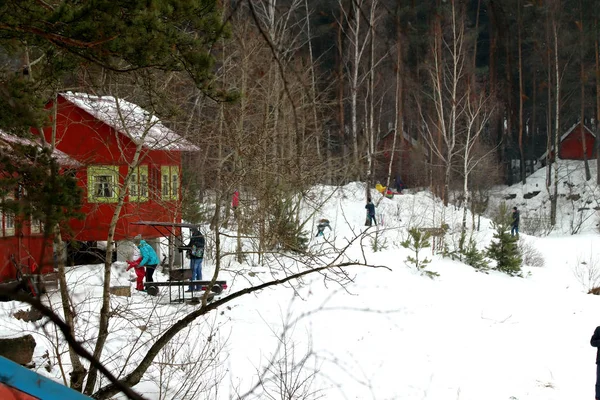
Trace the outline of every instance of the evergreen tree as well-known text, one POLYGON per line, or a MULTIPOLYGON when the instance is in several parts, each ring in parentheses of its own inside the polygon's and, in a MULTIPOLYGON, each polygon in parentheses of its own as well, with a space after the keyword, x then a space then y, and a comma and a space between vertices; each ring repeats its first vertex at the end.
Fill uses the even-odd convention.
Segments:
POLYGON ((522 258, 518 245, 517 246, 518 239, 510 234, 510 226, 511 222, 510 213, 508 207, 503 203, 500 207, 497 215, 492 222, 492 226, 496 231, 493 237, 496 241, 494 241, 487 247, 487 255, 497 262, 496 269, 512 276, 520 276, 521 272, 522 258))
POLYGON ((431 278, 440 275, 436 272, 424 269, 430 264, 431 260, 426 257, 421 258, 420 255, 423 250, 428 248, 431 246, 429 242, 430 237, 431 237, 429 233, 420 231, 418 228, 413 227, 408 230, 409 237, 401 243, 401 246, 414 252, 414 256, 407 256, 405 263, 408 265, 413 265, 417 270, 431 278))
POLYGON ((485 253, 477 248, 475 241, 471 239, 468 246, 463 252, 464 258, 464 262, 469 265, 478 270, 483 271, 487 270, 489 266, 488 262, 485 258, 485 253))

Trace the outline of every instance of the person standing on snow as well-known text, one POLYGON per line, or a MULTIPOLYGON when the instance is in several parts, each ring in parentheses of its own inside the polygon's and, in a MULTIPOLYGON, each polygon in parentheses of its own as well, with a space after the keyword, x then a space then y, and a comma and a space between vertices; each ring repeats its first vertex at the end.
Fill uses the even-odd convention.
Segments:
POLYGON ((600 325, 595 330, 590 342, 591 346, 598 348, 596 358, 596 374, 595 395, 595 399, 600 400, 600 342, 600 325))
MULTIPOLYGON (((204 237, 198 228, 192 228, 190 241, 187 246, 189 249, 187 255, 190 260, 190 268, 192 273, 191 280, 194 281, 202 281, 202 266, 205 244, 205 239, 204 237)), ((189 285, 187 292, 190 292, 194 290, 201 290, 200 286, 189 285)))
POLYGON ((236 189, 233 194, 232 197, 232 201, 231 206, 235 213, 235 211, 239 206, 239 191, 236 189))
POLYGON ((366 226, 371 226, 374 221, 375 225, 377 225, 377 223, 375 217, 375 207, 373 203, 372 202, 371 198, 368 198, 367 201, 365 208, 367 211, 367 215, 366 226))
POLYGON ((135 238, 135 241, 140 251, 141 256, 141 260, 139 264, 140 267, 146 267, 146 282, 153 282, 153 274, 156 268, 159 263, 159 259, 155 251, 145 240, 141 239, 141 235, 137 235, 135 238))
POLYGON ((325 219, 320 219, 318 224, 317 227, 317 232, 316 237, 320 236, 324 236, 324 232, 325 228, 329 228, 331 231, 330 223, 329 225, 329 220, 325 219))
POLYGON ((144 289, 143 281, 145 276, 145 267, 139 265, 142 259, 138 251, 138 254, 134 256, 132 261, 127 261, 128 266, 126 270, 127 272, 132 268, 134 268, 136 275, 136 290, 143 291, 144 289))
POLYGON ((512 212, 511 235, 511 236, 515 236, 516 234, 517 239, 519 236, 519 231, 520 213, 517 208, 518 207, 514 206, 512 212))

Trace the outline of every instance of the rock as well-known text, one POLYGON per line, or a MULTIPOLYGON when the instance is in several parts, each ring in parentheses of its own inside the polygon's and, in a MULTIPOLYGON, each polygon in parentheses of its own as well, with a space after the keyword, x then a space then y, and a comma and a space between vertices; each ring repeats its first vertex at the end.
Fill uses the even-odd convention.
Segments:
POLYGON ((524 199, 529 199, 534 197, 538 195, 541 191, 532 191, 534 192, 525 193, 523 196, 524 199))
POLYGON ((36 346, 36 342, 32 335, 29 334, 18 338, 6 338, 0 339, 0 355, 21 365, 31 365, 34 350, 36 346))
POLYGON ((26 322, 31 322, 40 320, 43 316, 41 312, 33 307, 28 310, 29 311, 21 310, 17 311, 12 315, 17 319, 22 320, 26 322))

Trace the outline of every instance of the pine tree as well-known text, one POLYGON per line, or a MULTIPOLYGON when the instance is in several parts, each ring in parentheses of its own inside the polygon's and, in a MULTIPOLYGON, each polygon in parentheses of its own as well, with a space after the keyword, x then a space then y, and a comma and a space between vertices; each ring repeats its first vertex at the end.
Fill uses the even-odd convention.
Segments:
POLYGON ((522 258, 520 251, 517 244, 518 239, 510 234, 510 214, 507 206, 503 203, 500 207, 497 215, 492 222, 492 226, 495 231, 493 238, 497 241, 493 241, 487 248, 487 255, 497 262, 496 269, 512 276, 520 276, 521 272, 522 258))
POLYGON ((430 234, 426 232, 422 232, 417 228, 409 228, 409 237, 401 243, 402 247, 413 251, 415 256, 408 256, 405 262, 412 265, 423 274, 433 278, 440 275, 437 272, 424 270, 432 260, 425 257, 421 259, 420 253, 431 246, 429 242, 430 234))

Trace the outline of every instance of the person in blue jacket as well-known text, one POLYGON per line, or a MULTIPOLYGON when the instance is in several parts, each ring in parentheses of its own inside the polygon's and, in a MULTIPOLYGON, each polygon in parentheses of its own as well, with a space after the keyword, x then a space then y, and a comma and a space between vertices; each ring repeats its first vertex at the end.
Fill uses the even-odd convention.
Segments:
POLYGON ((141 255, 140 267, 146 267, 146 282, 153 282, 153 274, 156 268, 159 263, 159 259, 155 251, 145 240, 141 239, 141 235, 137 235, 135 238, 135 241, 140 251, 141 255))
POLYGON ((598 348, 596 358, 596 374, 595 395, 595 399, 600 400, 600 342, 600 325, 595 330, 590 342, 591 346, 598 348))

